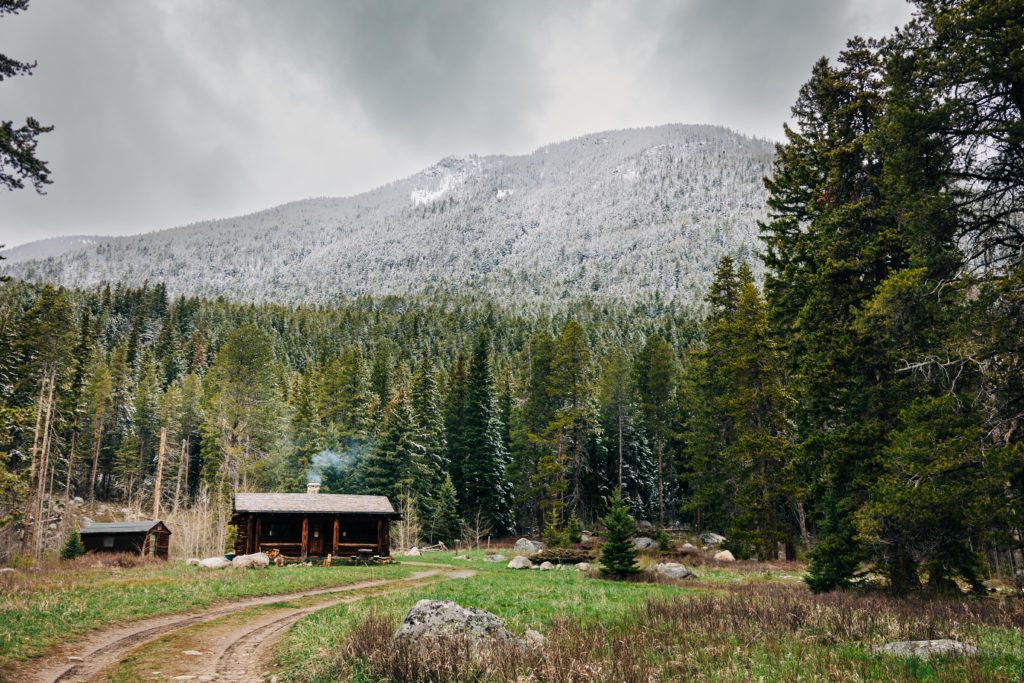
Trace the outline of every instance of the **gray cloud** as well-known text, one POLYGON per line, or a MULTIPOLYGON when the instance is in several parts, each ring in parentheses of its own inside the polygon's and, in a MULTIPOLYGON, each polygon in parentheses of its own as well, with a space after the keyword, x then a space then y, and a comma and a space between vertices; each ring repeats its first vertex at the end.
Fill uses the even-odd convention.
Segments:
POLYGON ((79 233, 125 234, 246 212, 305 196, 351 194, 408 174, 450 153, 526 152, 542 144, 595 130, 679 121, 721 123, 752 134, 777 137, 797 89, 818 56, 835 54, 850 35, 881 35, 909 17, 909 7, 898 0, 650 0, 639 3, 603 0, 489 2, 484 0, 297 1, 251 0, 104 0, 35 2, 25 14, 0 20, 0 44, 5 55, 40 61, 35 76, 0 82, 0 117, 18 120, 30 114, 57 127, 40 145, 41 155, 50 162, 55 183, 44 198, 25 191, 0 195, 0 243, 16 244, 51 235, 79 233))

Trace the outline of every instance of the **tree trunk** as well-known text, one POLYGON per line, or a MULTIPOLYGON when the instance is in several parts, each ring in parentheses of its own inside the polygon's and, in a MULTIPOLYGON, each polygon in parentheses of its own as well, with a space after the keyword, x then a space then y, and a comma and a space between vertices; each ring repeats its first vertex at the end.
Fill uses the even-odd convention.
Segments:
POLYGON ((622 406, 620 402, 618 414, 618 454, 619 458, 618 467, 618 486, 621 493, 623 482, 623 453, 624 449, 623 444, 623 425, 624 419, 622 406))
POLYGON ((183 438, 179 456, 179 463, 176 480, 172 509, 172 514, 177 514, 181 487, 183 470, 185 465, 186 449, 186 440, 183 438))
POLYGON ((72 474, 74 462, 74 458, 77 445, 77 428, 72 432, 70 448, 67 466, 67 473, 65 485, 65 502, 67 502, 70 498, 72 474))
POLYGON ((160 504, 162 489, 162 483, 163 469, 166 450, 166 442, 167 432, 166 428, 161 428, 158 455, 153 497, 153 511, 152 520, 158 520, 160 513, 160 504))
POLYGON ((659 526, 664 529, 664 507, 663 484, 663 445, 662 440, 660 437, 657 441, 658 471, 658 484, 659 506, 659 526))
POLYGON ((796 506, 797 515, 803 550, 806 552, 810 550, 810 546, 809 535, 806 523, 806 516, 802 501, 797 501, 796 506))
POLYGON ((46 476, 49 458, 50 438, 56 370, 52 370, 49 382, 49 386, 43 430, 42 443, 38 473, 38 490, 35 502, 36 512, 36 520, 33 526, 32 543, 34 550, 38 549, 44 494, 45 494, 46 476))
POLYGON ((90 502, 95 501, 95 489, 98 471, 99 458, 102 435, 102 422, 98 422, 93 434, 93 439, 92 462, 89 484, 89 498, 90 502))
POLYGON ((31 514, 34 504, 32 493, 37 464, 38 449, 45 395, 48 379, 44 377, 40 385, 40 392, 37 402, 37 412, 31 456, 29 476, 29 493, 25 503, 25 511, 21 544, 21 553, 23 554, 27 551, 28 545, 31 514))

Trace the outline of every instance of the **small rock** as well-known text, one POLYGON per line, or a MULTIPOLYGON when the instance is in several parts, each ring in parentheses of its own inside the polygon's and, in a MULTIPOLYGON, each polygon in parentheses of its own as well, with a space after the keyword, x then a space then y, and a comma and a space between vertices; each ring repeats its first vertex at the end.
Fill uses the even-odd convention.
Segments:
POLYGON ((511 569, 520 569, 529 568, 533 566, 533 564, 527 557, 523 556, 517 556, 508 563, 507 567, 511 569))
POLYGON ((79 656, 68 656, 67 659, 70 662, 80 663, 85 661, 83 657, 79 656))
POLYGON ((224 569, 232 565, 232 563, 222 556, 215 556, 200 561, 198 565, 200 568, 213 570, 218 569, 224 569))
POLYGON ((231 561, 232 566, 238 568, 253 568, 260 569, 268 567, 270 563, 270 558, 266 553, 260 552, 247 555, 237 555, 231 561))
POLYGON ((938 639, 936 640, 902 641, 889 643, 878 648, 878 652, 889 655, 901 657, 919 657, 923 659, 939 656, 968 656, 977 654, 978 650, 975 646, 950 639, 938 639))
POLYGON ((483 559, 487 562, 503 562, 507 559, 505 555, 499 554, 487 554, 483 559))
POLYGON ((654 549, 658 547, 658 543, 652 538, 644 536, 635 538, 634 543, 636 549, 641 550, 654 549))
POLYGON ((72 498, 71 503, 77 506, 83 505, 85 501, 80 497, 76 496, 72 498))
POLYGON ((82 516, 80 520, 81 528, 84 529, 94 524, 94 521, 90 518, 86 516, 82 516))
POLYGON ((645 535, 652 534, 655 532, 655 528, 653 524, 646 520, 642 520, 637 523, 637 530, 641 533, 645 535))
POLYGON ((726 541, 726 537, 719 534, 709 532, 701 535, 700 540, 706 546, 714 547, 720 545, 726 541))
POLYGON ((529 629, 525 631, 523 640, 529 645, 534 646, 543 646, 546 642, 546 637, 537 631, 532 629, 529 629))
POLYGON ((683 544, 680 548, 680 552, 691 554, 698 553, 700 549, 688 542, 683 544))
POLYGON ((48 526, 48 530, 51 531, 56 531, 58 526, 54 523, 50 523, 48 526))
POLYGON ((657 573, 671 579, 684 579, 691 578, 695 576, 690 569, 678 563, 659 563, 656 568, 657 573))
POLYGON ((580 562, 575 565, 575 569, 578 571, 585 572, 591 570, 591 564, 587 562, 580 562))
POLYGON ((403 555, 409 557, 418 557, 422 555, 418 548, 412 547, 404 552, 403 555))
POLYGON ((549 561, 544 561, 540 566, 541 571, 542 570, 551 570, 556 566, 549 561))
POLYGON ((532 541, 525 538, 521 538, 516 541, 513 549, 515 553, 527 554, 527 555, 542 551, 544 548, 544 544, 538 541, 532 541))
POLYGON ((732 553, 728 550, 718 551, 714 556, 714 560, 721 562, 734 562, 735 558, 732 553))
POLYGON ((203 656, 203 653, 199 651, 195 650, 186 650, 181 653, 187 656, 203 656))

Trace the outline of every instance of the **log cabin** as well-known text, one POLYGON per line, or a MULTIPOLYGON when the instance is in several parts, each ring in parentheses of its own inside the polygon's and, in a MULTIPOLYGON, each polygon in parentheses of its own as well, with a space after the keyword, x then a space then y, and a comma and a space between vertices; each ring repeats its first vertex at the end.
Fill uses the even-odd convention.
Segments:
POLYGON ((287 557, 362 556, 376 556, 386 557, 390 555, 390 522, 401 518, 386 496, 335 494, 319 494, 319 484, 310 483, 306 493, 239 493, 234 496, 232 523, 237 529, 235 548, 236 555, 275 550, 287 557))
POLYGON ((160 520, 153 521, 102 523, 94 523, 82 530, 80 534, 86 552, 126 552, 167 559, 171 532, 160 520))

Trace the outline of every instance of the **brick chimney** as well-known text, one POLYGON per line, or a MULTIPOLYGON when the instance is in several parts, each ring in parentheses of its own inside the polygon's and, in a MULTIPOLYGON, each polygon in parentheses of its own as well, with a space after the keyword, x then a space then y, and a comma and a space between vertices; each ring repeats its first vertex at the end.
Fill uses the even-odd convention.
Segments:
POLYGON ((313 495, 318 494, 321 484, 313 482, 309 482, 307 485, 307 494, 313 495))

